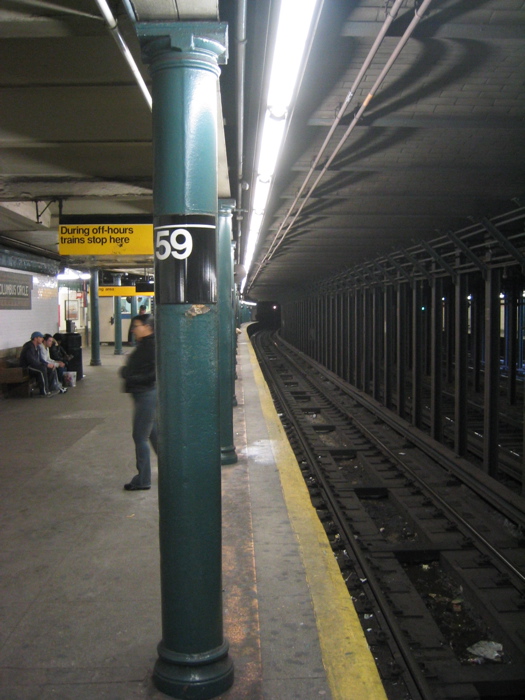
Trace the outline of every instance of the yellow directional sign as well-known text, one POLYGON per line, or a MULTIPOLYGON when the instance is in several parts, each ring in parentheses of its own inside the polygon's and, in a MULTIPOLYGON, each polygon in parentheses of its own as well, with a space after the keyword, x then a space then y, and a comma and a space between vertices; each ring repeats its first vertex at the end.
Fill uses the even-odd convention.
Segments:
POLYGON ((154 292, 137 292, 135 286, 100 286, 98 291, 100 297, 105 297, 122 296, 120 297, 137 296, 141 297, 150 296, 154 296, 154 292))
POLYGON ((153 256, 153 224, 115 224, 77 225, 59 225, 59 254, 64 256, 143 255, 153 256))

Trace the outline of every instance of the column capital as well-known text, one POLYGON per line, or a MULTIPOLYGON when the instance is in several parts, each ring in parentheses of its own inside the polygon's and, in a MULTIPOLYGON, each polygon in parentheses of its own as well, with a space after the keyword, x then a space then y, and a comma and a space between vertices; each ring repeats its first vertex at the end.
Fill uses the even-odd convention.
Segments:
POLYGON ((234 199, 220 198, 218 201, 218 210, 220 216, 226 216, 230 215, 235 207, 236 203, 234 199))
POLYGON ((153 49, 152 54, 161 51, 172 50, 187 53, 204 53, 215 57, 219 65, 228 63, 228 24, 223 22, 184 22, 160 21, 158 22, 140 22, 135 25, 136 31, 146 58, 149 58, 148 46, 153 49))

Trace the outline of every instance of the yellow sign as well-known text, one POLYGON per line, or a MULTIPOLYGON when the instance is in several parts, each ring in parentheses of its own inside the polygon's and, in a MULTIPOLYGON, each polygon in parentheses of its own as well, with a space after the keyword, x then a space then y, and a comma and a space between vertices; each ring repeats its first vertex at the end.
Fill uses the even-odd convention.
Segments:
POLYGON ((100 224, 90 225, 59 225, 59 254, 64 256, 129 255, 153 255, 153 224, 100 224))
POLYGON ((99 297, 108 297, 119 296, 123 297, 134 296, 144 297, 149 296, 154 296, 154 292, 137 292, 135 287, 131 286, 100 286, 99 289, 99 297))

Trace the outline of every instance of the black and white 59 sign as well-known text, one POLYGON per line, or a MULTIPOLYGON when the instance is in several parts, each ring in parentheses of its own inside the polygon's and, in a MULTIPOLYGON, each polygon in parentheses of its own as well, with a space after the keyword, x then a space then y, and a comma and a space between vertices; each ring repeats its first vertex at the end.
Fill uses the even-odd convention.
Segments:
POLYGON ((155 292, 157 304, 192 304, 215 303, 217 299, 216 266, 217 244, 216 238, 217 234, 215 217, 204 215, 164 215, 155 217, 154 230, 155 272, 155 292))
POLYGON ((189 257, 193 248, 193 238, 189 230, 182 228, 164 227, 160 227, 155 230, 156 239, 155 248, 155 255, 158 260, 166 260, 171 254, 175 259, 183 260, 189 257))

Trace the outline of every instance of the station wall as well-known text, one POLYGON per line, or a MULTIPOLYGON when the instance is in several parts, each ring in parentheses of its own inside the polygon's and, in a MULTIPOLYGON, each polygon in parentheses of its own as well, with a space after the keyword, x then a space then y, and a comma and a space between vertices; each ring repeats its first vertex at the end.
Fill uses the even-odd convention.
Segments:
POLYGON ((16 270, 0 267, 0 272, 13 273, 26 276, 30 280, 32 276, 31 309, 0 309, 0 351, 8 348, 19 347, 29 340, 32 332, 37 330, 43 333, 49 333, 53 334, 58 331, 58 285, 55 277, 42 274, 28 273, 16 270))

